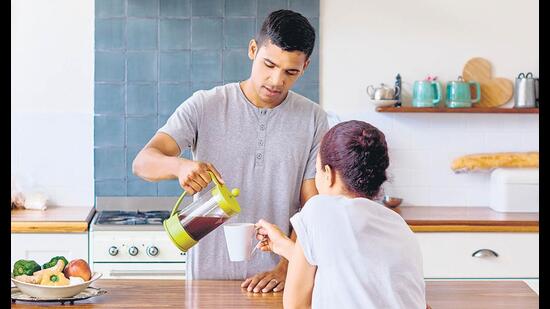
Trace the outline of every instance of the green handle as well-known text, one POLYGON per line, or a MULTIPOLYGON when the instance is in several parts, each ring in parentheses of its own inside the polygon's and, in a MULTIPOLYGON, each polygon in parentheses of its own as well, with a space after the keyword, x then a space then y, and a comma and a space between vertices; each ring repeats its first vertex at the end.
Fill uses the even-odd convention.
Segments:
MULTIPOLYGON (((170 217, 172 217, 176 212, 183 199, 187 192, 186 193, 185 189, 178 199, 171 213, 170 217)), ((215 183, 217 186, 221 186, 221 185, 218 180, 212 172, 208 171, 209 175, 210 173, 211 178, 215 183)))
POLYGON ((180 204, 184 197, 187 192, 184 190, 182 194, 180 196, 175 204, 175 205, 171 213, 170 217, 172 217, 176 212, 180 204))
POLYGON ((480 100, 481 93, 480 88, 480 84, 478 82, 474 81, 470 81, 469 84, 472 85, 472 84, 475 85, 476 89, 476 98, 472 100, 472 103, 478 103, 480 100))
POLYGON ((439 83, 437 82, 432 82, 432 85, 435 86, 436 98, 434 98, 432 103, 435 105, 437 105, 441 99, 441 87, 439 83))

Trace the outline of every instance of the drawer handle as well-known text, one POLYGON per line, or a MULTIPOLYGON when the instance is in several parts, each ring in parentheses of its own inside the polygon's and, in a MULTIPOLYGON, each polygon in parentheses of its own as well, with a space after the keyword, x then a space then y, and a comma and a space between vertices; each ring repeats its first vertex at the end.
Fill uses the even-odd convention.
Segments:
POLYGON ((498 254, 494 251, 490 249, 479 249, 472 254, 472 257, 484 258, 485 257, 498 257, 498 254))
POLYGON ((114 277, 115 276, 178 276, 185 275, 185 271, 177 270, 111 270, 110 275, 114 277))

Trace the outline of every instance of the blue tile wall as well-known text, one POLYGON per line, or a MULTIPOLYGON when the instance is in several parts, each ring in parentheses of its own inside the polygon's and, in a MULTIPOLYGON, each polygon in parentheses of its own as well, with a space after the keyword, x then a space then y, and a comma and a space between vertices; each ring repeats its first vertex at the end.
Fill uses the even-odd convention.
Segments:
POLYGON ((219 81, 221 85, 222 77, 222 59, 221 50, 193 50, 191 57, 191 71, 192 81, 200 82, 209 81, 219 81))
POLYGON ((95 0, 95 12, 96 18, 115 17, 121 17, 125 15, 125 0, 95 0))
POLYGON ((254 37, 256 28, 256 18, 225 18, 224 23, 224 48, 234 48, 247 49, 250 40, 254 37))
POLYGON ((173 52, 161 52, 160 57, 160 81, 163 82, 167 81, 170 82, 182 82, 189 81, 190 75, 190 51, 175 51, 173 52))
POLYGON ((157 23, 159 22, 155 19, 134 19, 127 19, 127 49, 130 50, 151 49, 154 50, 157 48, 157 38, 158 28, 157 23))
POLYGON ((125 120, 124 116, 98 115, 94 115, 94 145, 99 147, 112 146, 119 146, 124 145, 124 136, 125 120))
POLYGON ((225 0, 225 17, 236 16, 245 16, 256 17, 257 13, 257 0, 225 0))
POLYGON ((289 0, 289 9, 300 12, 300 13, 306 17, 311 18, 319 17, 319 6, 320 4, 318 0, 289 0))
POLYGON ((224 49, 223 60, 224 66, 223 73, 223 77, 225 81, 235 81, 246 80, 249 76, 252 65, 252 61, 248 57, 247 53, 243 50, 239 49, 224 49), (247 68, 249 70, 243 70, 243 68, 247 68))
POLYGON ((127 84, 127 104, 126 115, 157 115, 157 84, 155 83, 153 84, 127 84))
POLYGON ((97 49, 122 49, 124 46, 125 20, 121 18, 117 19, 97 19, 95 23, 95 29, 97 36, 95 43, 97 49))
POLYGON ((192 32, 191 49, 221 49, 222 47, 223 36, 222 27, 222 18, 201 18, 199 19, 192 19, 191 24, 192 32))
POLYGON ((217 16, 221 17, 223 13, 223 0, 191 0, 191 8, 193 16, 217 16))
MULTIPOLYGON (((319 61, 318 57, 319 39, 319 0, 95 0, 95 17, 94 162, 95 196, 179 196, 182 191, 177 180, 163 181, 156 183, 146 182, 132 174, 132 163, 137 153, 166 121, 178 106, 198 90, 211 88, 222 84, 247 79, 250 73, 251 63, 247 56, 248 42, 253 38, 264 19, 271 11, 284 8, 298 11, 308 18, 317 32, 317 39, 310 66, 292 89, 318 103, 319 97, 319 61)), ((192 158, 190 149, 183 149, 181 157, 192 158)))
POLYGON ((126 157, 126 174, 127 180, 136 180, 140 179, 140 178, 134 175, 132 171, 132 166, 133 160, 141 149, 143 147, 135 146, 127 146, 126 157))
POLYGON ((115 114, 124 115, 125 109, 124 84, 96 84, 94 89, 95 101, 95 114, 115 114))
POLYGON ((159 4, 158 0, 128 0, 128 8, 127 12, 129 17, 154 17, 159 15, 159 4))
POLYGON ((127 191, 128 196, 154 196, 158 195, 157 192, 157 183, 148 182, 141 179, 136 179, 138 180, 128 180, 127 191))
POLYGON ((173 49, 188 49, 190 45, 190 19, 160 19, 160 50, 173 49))
POLYGON ((135 147, 143 146, 152 138, 158 128, 157 127, 157 116, 145 116, 143 117, 127 117, 126 124, 127 122, 127 137, 126 142, 127 146, 137 146, 135 147))
POLYGON ((190 5, 189 0, 160 0, 160 17, 190 17, 190 5))
POLYGON ((127 82, 138 81, 157 81, 157 52, 139 51, 129 51, 126 53, 127 63, 127 82))
POLYGON ((125 77, 125 54, 122 52, 111 52, 97 51, 96 49, 95 56, 95 81, 124 81, 125 77))
POLYGON ((179 184, 180 183, 176 180, 171 180, 167 181, 163 181, 158 183, 158 196, 180 196, 183 190, 179 184))
POLYGON ((190 88, 190 83, 174 84, 161 83, 159 86, 159 92, 158 115, 171 115, 181 103, 186 99, 192 95, 190 88))
POLYGON ((256 15, 260 20, 258 21, 260 25, 265 17, 265 16, 269 15, 270 12, 280 9, 287 9, 289 8, 288 1, 286 0, 257 0, 257 15, 256 15))
POLYGON ((105 180, 95 180, 95 196, 127 196, 127 185, 125 179, 109 179, 105 180))
POLYGON ((94 149, 94 161, 95 163, 94 176, 96 180, 119 179, 125 178, 125 147, 98 147, 94 149))

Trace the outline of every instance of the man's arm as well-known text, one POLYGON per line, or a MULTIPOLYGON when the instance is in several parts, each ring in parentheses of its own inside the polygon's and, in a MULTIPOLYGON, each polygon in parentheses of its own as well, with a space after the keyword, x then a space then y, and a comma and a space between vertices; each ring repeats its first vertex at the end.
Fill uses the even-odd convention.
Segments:
POLYGON ((178 157, 181 151, 175 140, 172 137, 165 133, 160 132, 155 134, 152 138, 137 155, 132 164, 132 170, 135 175, 149 181, 155 181, 178 178, 177 172, 179 169, 181 162, 180 158, 178 157))
MULTIPOLYGON (((278 264, 272 271, 259 273, 252 277, 246 279, 241 285, 241 287, 245 288, 249 291, 260 292, 268 292, 272 291, 276 292, 284 290, 288 264, 288 260, 281 256, 278 264)), ((302 208, 309 199, 310 198, 319 193, 316 188, 314 179, 308 179, 303 181, 300 192, 300 201, 302 208)), ((295 242, 297 238, 296 232, 292 228, 290 238, 295 242)))
POLYGON ((221 176, 217 170, 209 163, 190 160, 178 157, 181 151, 175 140, 170 135, 160 132, 155 134, 151 140, 146 145, 138 154, 134 160, 132 166, 132 170, 135 175, 149 181, 155 181, 178 178, 181 187, 185 189, 190 194, 194 194, 206 188, 211 179, 208 171, 212 171, 219 181, 223 183, 221 176))

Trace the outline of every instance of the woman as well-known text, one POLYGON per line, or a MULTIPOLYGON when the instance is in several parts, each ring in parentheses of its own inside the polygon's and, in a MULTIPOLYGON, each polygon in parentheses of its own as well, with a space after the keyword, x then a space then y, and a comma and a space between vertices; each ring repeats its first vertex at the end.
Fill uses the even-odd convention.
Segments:
POLYGON ((323 137, 317 159, 315 183, 319 194, 309 199, 302 210, 291 218, 291 223, 297 234, 297 239, 294 244, 278 227, 262 219, 257 223, 259 247, 262 251, 271 251, 288 259, 289 263, 283 299, 285 308, 426 308, 421 252, 414 234, 402 218, 395 212, 373 201, 386 177, 386 170, 389 164, 388 153, 384 134, 373 126, 361 121, 350 121, 337 124, 323 137))

